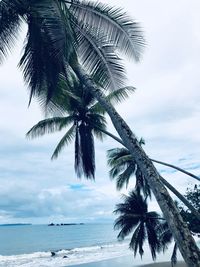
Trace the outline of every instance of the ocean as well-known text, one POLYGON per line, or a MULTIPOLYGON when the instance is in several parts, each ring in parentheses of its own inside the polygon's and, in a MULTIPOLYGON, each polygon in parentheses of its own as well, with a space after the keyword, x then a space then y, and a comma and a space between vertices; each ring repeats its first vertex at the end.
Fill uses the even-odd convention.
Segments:
POLYGON ((97 261, 130 255, 133 253, 128 248, 128 240, 121 242, 117 242, 117 232, 113 230, 113 224, 85 224, 83 225, 49 226, 45 225, 31 225, 9 226, 0 226, 0 267, 56 267, 69 266, 97 261), (51 256, 51 252, 55 252, 55 256, 51 256))

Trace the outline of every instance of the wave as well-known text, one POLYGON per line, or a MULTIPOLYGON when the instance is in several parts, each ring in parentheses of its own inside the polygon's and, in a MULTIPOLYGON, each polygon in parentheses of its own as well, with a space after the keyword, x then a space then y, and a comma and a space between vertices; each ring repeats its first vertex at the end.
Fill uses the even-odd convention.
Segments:
POLYGON ((71 266, 79 264, 99 261, 129 255, 131 254, 128 244, 130 242, 124 241, 126 242, 121 242, 98 245, 85 247, 81 247, 56 251, 53 257, 51 251, 47 252, 37 252, 29 254, 24 254, 8 256, 0 256, 0 267, 58 267, 71 266))

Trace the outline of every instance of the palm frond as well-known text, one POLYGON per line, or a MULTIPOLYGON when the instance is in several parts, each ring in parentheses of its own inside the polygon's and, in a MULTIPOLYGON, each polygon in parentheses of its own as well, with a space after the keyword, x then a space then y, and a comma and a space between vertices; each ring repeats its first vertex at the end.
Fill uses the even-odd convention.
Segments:
POLYGON ((116 186, 117 190, 121 190, 125 185, 127 189, 131 175, 135 172, 135 164, 132 164, 130 165, 126 168, 124 172, 119 175, 116 180, 116 186))
MULTIPOLYGON (((152 258, 154 261, 156 258, 156 253, 161 251, 161 244, 158 236, 156 231, 156 227, 159 222, 159 220, 155 218, 149 218, 151 219, 147 219, 145 223, 146 225, 147 234, 149 247, 150 247, 152 258)), ((147 216, 149 217, 149 212, 147 216)))
POLYGON ((124 53, 129 56, 134 56, 135 60, 139 60, 143 50, 145 43, 142 31, 138 23, 129 18, 129 16, 120 8, 115 8, 98 2, 88 1, 82 1, 76 0, 71 3, 70 9, 72 13, 77 19, 79 21, 90 27, 95 27, 97 36, 101 30, 104 29, 104 33, 108 41, 113 43, 116 47, 118 49, 124 53))
POLYGON ((115 179, 116 178, 117 183, 116 185, 119 190, 124 185, 128 186, 128 183, 131 175, 135 175, 136 179, 136 182, 135 189, 138 193, 143 192, 144 196, 147 197, 151 197, 151 192, 150 187, 148 183, 137 165, 130 154, 130 152, 125 148, 114 148, 116 149, 112 149, 107 152, 107 160, 109 167, 111 167, 109 174, 111 179, 115 179), (124 183, 123 181, 124 178, 124 183))
POLYGON ((173 236, 170 230, 167 222, 163 222, 165 223, 162 223, 161 227, 162 228, 156 231, 159 232, 159 239, 160 239, 163 251, 164 253, 166 249, 167 249, 169 244, 171 244, 173 240, 173 236))
POLYGON ((143 213, 143 214, 147 212, 148 210, 147 199, 145 198, 143 198, 143 196, 137 192, 133 190, 134 191, 129 192, 129 196, 128 197, 125 201, 127 204, 128 202, 131 207, 131 210, 135 212, 134 213, 140 214, 143 213))
POLYGON ((82 156, 83 172, 86 178, 90 179, 94 179, 95 175, 95 158, 94 141, 91 127, 82 123, 79 127, 80 141, 82 156))
MULTIPOLYGON (((89 114, 88 117, 89 117, 88 119, 90 126, 91 124, 92 130, 94 134, 99 140, 104 140, 102 139, 106 136, 105 135, 102 131, 102 130, 106 130, 106 121, 105 117, 99 114, 95 113, 94 114, 92 109, 92 113, 89 114)), ((91 109, 90 108, 90 113, 91 111, 91 109)))
POLYGON ((42 136, 45 134, 54 133, 55 131, 59 131, 66 127, 73 122, 73 116, 70 116, 66 117, 56 117, 43 120, 39 122, 35 125, 27 132, 26 136, 29 138, 35 138, 41 136, 42 136))
POLYGON ((78 54, 81 62, 86 70, 97 84, 106 89, 108 88, 114 90, 124 86, 125 77, 124 73, 125 73, 123 65, 121 64, 121 60, 116 54, 112 45, 107 42, 104 36, 100 36, 96 37, 95 35, 96 31, 91 27, 89 27, 83 24, 81 25, 76 23, 75 25, 76 39, 78 43, 78 54))
POLYGON ((66 46, 65 25, 61 16, 57 1, 51 1, 45 0, 43 1, 35 1, 30 4, 29 9, 29 14, 27 17, 28 31, 24 53, 20 61, 19 66, 23 69, 24 78, 30 88, 30 101, 33 96, 39 96, 42 92, 46 92, 46 97, 47 103, 51 98, 57 89, 60 74, 66 74, 66 51, 71 51, 71 49, 66 50, 66 46))
POLYGON ((129 214, 143 214, 147 213, 148 209, 146 198, 145 200, 142 195, 138 194, 137 192, 133 190, 134 191, 129 192, 129 194, 127 195, 123 195, 124 202, 116 205, 116 210, 113 212, 119 212, 123 214, 123 213, 127 213, 127 209, 129 214))
MULTIPOLYGON (((113 91, 106 96, 105 98, 113 105, 120 103, 124 100, 128 98, 130 93, 131 93, 135 92, 135 88, 131 86, 126 86, 128 87, 123 87, 113 91)), ((101 103, 97 103, 93 106, 93 110, 94 110, 99 113, 104 114, 106 113, 105 109, 99 104, 101 103)))
POLYGON ((19 36, 20 27, 22 20, 18 13, 16 11, 16 7, 15 5, 11 5, 10 0, 5 0, 0 2, 0 64, 12 48, 14 46, 15 42, 19 36))
POLYGON ((121 229, 117 237, 120 240, 124 240, 124 238, 130 234, 134 228, 135 227, 136 227, 139 221, 138 218, 132 218, 125 215, 123 215, 119 217, 115 220, 114 229, 116 230, 121 229))
POLYGON ((75 126, 73 125, 66 133, 60 141, 57 146, 53 153, 51 158, 52 160, 57 158, 60 153, 63 149, 65 145, 67 145, 72 142, 73 138, 74 140, 75 132, 75 126))
POLYGON ((94 179, 95 175, 95 158, 94 141, 92 133, 92 128, 88 125, 82 122, 80 125, 77 125, 75 144, 75 170, 79 178, 84 174, 85 177, 89 179, 94 179))
POLYGON ((82 155, 80 140, 80 135, 77 123, 76 124, 76 128, 75 145, 75 162, 74 166, 76 174, 77 174, 78 178, 82 178, 81 177, 83 173, 82 155))
POLYGON ((116 161, 122 159, 120 158, 128 160, 129 158, 131 161, 131 157, 129 151, 125 148, 113 148, 115 149, 111 149, 107 151, 108 165, 111 167, 115 167, 117 165, 116 162, 116 161), (128 159, 127 157, 128 155, 128 159))
POLYGON ((144 222, 141 222, 135 230, 132 236, 129 246, 130 249, 134 251, 134 256, 136 256, 138 249, 139 247, 139 253, 142 259, 143 253, 144 255, 143 245, 146 238, 146 235, 144 222))
POLYGON ((72 99, 76 102, 81 102, 81 100, 74 91, 79 87, 77 79, 71 71, 71 68, 67 66, 68 78, 65 76, 61 74, 59 75, 59 79, 57 88, 55 93, 51 98, 47 104, 46 99, 46 94, 45 90, 37 97, 38 101, 45 116, 63 116, 67 113, 70 114, 73 110, 74 112, 74 106, 72 103, 72 99))
POLYGON ((132 162, 130 158, 130 155, 125 155, 117 158, 115 158, 114 163, 111 159, 109 162, 109 165, 115 167, 113 168, 118 168, 120 166, 125 169, 128 165, 132 162))
POLYGON ((111 104, 114 105, 118 103, 121 103, 122 101, 127 99, 131 93, 135 92, 136 88, 132 86, 128 86, 120 88, 119 89, 112 92, 108 95, 106 97, 107 100, 110 101, 111 104))
POLYGON ((171 258, 171 263, 172 267, 174 267, 177 263, 177 250, 178 248, 177 243, 175 243, 173 251, 171 258))

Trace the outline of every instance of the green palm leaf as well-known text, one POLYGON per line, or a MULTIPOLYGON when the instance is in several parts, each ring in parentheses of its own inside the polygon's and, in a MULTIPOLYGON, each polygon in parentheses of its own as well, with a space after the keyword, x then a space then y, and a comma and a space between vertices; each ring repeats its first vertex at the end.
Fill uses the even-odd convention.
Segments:
POLYGON ((151 252, 152 256, 152 259, 155 260, 156 258, 156 253, 159 252, 160 252, 161 248, 161 241, 160 243, 159 237, 156 231, 157 230, 157 226, 160 225, 160 219, 159 221, 160 216, 155 212, 148 212, 147 215, 148 218, 147 219, 145 223, 146 223, 147 234, 148 242, 151 252))
MULTIPOLYGON (((118 89, 114 91, 113 91, 106 96, 106 99, 113 105, 120 103, 128 98, 130 94, 131 93, 135 92, 135 88, 131 86, 127 86, 118 89)), ((92 108, 94 111, 103 114, 105 114, 105 109, 98 103, 96 103, 92 108)))
POLYGON ((65 145, 69 145, 67 144, 71 143, 75 136, 75 126, 73 125, 66 133, 60 141, 57 146, 53 153, 51 158, 52 160, 57 158, 58 156, 65 146, 65 145))
POLYGON ((141 257, 142 257, 144 253, 143 246, 144 242, 146 238, 146 234, 144 222, 141 222, 137 227, 134 232, 133 234, 129 245, 130 249, 134 251, 134 255, 135 257, 138 251, 138 247, 139 249, 139 253, 141 257))
POLYGON ((117 190, 121 190, 125 184, 127 189, 131 175, 135 172, 135 164, 131 164, 133 165, 128 166, 125 171, 118 176, 116 180, 116 186, 117 190))
POLYGON ((17 9, 17 5, 13 3, 13 5, 10 0, 5 0, 0 2, 0 63, 2 62, 4 57, 7 56, 8 53, 14 45, 19 35, 20 27, 22 20, 16 10, 17 9))
POLYGON ((124 238, 130 234, 135 226, 138 224, 139 220, 138 218, 131 218, 130 216, 122 215, 123 216, 119 216, 115 221, 114 228, 116 230, 121 229, 117 237, 120 240, 124 240, 124 238))
POLYGON ((94 179, 95 175, 95 160, 94 139, 92 133, 92 128, 89 126, 82 123, 79 127, 80 143, 82 158, 82 167, 84 175, 89 179, 94 179))
POLYGON ((139 24, 131 20, 126 13, 122 9, 118 8, 109 7, 108 5, 97 2, 89 1, 80 1, 76 0, 71 3, 71 7, 70 9, 72 13, 80 23, 81 22, 90 27, 95 27, 97 36, 104 28, 104 33, 107 38, 107 41, 111 42, 119 49, 127 55, 132 56, 138 61, 140 57, 145 43, 139 24))
POLYGON ((29 138, 35 138, 41 136, 42 136, 45 134, 54 133, 55 131, 59 131, 66 127, 73 122, 73 116, 70 116, 66 117, 58 117, 46 119, 39 122, 35 125, 27 132, 26 136, 29 138))
POLYGON ((65 113, 71 114, 74 110, 74 105, 72 105, 72 100, 76 103, 80 103, 81 101, 80 97, 79 97, 75 91, 79 85, 73 73, 69 74, 71 72, 71 68, 68 68, 68 76, 71 80, 67 80, 65 76, 60 74, 59 77, 58 86, 56 92, 51 98, 47 104, 46 101, 46 92, 42 93, 37 98, 40 105, 44 114, 47 116, 63 116, 67 114, 65 113))
POLYGON ((24 78, 30 88, 30 101, 33 96, 39 96, 43 91, 46 92, 46 100, 48 102, 55 92, 58 85, 59 77, 60 74, 66 74, 66 50, 70 54, 72 50, 72 42, 73 44, 71 29, 68 27, 68 35, 66 36, 65 24, 63 18, 59 5, 59 1, 52 1, 44 0, 42 1, 29 1, 24 17, 28 25, 28 31, 24 53, 20 61, 19 65, 23 70, 24 78), (66 45, 66 39, 69 39, 68 43, 66 45), (68 50, 66 48, 68 44, 68 50))
POLYGON ((107 154, 107 158, 108 166, 110 167, 109 174, 110 178, 112 179, 116 179, 116 186, 117 190, 121 190, 124 185, 127 188, 129 182, 132 175, 135 175, 136 180, 135 189, 138 193, 142 192, 145 197, 150 197, 151 199, 151 192, 150 187, 148 183, 145 179, 137 164, 134 161, 128 150, 125 148, 116 148, 114 149, 108 150, 107 154))
POLYGON ((124 69, 119 58, 114 51, 114 47, 106 41, 103 35, 97 37, 95 36, 96 32, 94 28, 79 24, 75 24, 76 39, 78 43, 78 53, 80 60, 87 71, 91 76, 95 82, 99 85, 104 88, 117 89, 123 86, 125 80, 124 69))
POLYGON ((92 111, 88 116, 89 117, 88 119, 90 126, 91 124, 92 130, 94 134, 99 140, 104 140, 102 139, 106 136, 105 135, 102 131, 102 130, 106 130, 106 121, 105 117, 97 113, 93 113, 93 111, 92 109, 89 110, 92 111))
POLYGON ((159 230, 160 238, 160 239, 162 246, 163 252, 165 252, 165 251, 168 247, 168 245, 172 243, 173 239, 173 236, 171 232, 167 223, 168 222, 164 222, 159 230))

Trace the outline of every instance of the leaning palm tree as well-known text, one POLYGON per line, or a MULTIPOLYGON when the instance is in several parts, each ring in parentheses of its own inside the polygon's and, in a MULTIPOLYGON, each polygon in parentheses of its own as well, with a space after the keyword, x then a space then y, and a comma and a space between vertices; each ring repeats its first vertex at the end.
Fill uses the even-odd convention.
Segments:
POLYGON ((115 89, 121 87, 124 83, 124 76, 123 67, 119 58, 115 52, 121 52, 138 60, 144 47, 144 39, 138 24, 133 21, 121 9, 113 8, 103 4, 87 1, 71 0, 38 0, 34 1, 20 0, 2 0, 0 3, 0 42, 1 52, 0 57, 5 56, 8 50, 16 38, 18 30, 23 20, 28 26, 28 31, 24 53, 20 62, 20 65, 24 73, 24 77, 30 88, 30 97, 44 95, 47 104, 52 96, 56 94, 59 81, 60 75, 64 76, 70 89, 71 86, 71 76, 75 74, 78 80, 85 85, 84 89, 90 92, 104 108, 110 117, 113 124, 123 142, 128 149, 149 184, 174 235, 183 256, 189 266, 200 266, 200 252, 191 236, 187 227, 183 227, 183 221, 177 209, 165 188, 159 178, 159 174, 148 157, 139 144, 135 136, 126 123, 119 115, 108 100, 105 97, 101 89, 115 89))
MULTIPOLYGON (((135 176, 136 179, 135 190, 140 192, 141 190, 145 196, 151 196, 151 192, 150 187, 148 183, 145 179, 143 174, 136 163, 133 159, 128 149, 124 148, 116 148, 110 149, 107 153, 108 165, 110 168, 109 174, 111 179, 116 179, 116 186, 117 190, 121 190, 124 186, 128 187, 131 177, 135 176)), ((160 179, 166 187, 177 196, 199 221, 200 219, 200 214, 198 211, 180 192, 169 183, 160 175, 160 179)), ((117 138, 113 135, 106 131, 103 132, 111 136, 116 140, 117 140, 122 144, 120 139, 117 138)), ((140 145, 145 144, 145 142, 141 137, 140 142, 139 140, 140 145)))
POLYGON ((162 227, 162 219, 158 213, 154 212, 149 212, 148 210, 147 199, 143 197, 137 192, 133 191, 128 194, 123 196, 124 200, 123 203, 117 204, 114 213, 121 215, 116 219, 114 227, 116 230, 120 230, 118 237, 119 240, 123 240, 127 236, 132 235, 131 240, 129 245, 130 249, 134 251, 134 255, 135 257, 138 251, 141 257, 142 257, 144 253, 143 247, 146 240, 150 248, 153 260, 155 260, 157 252, 161 252, 162 245, 159 238, 159 233, 158 229, 162 227))
MULTIPOLYGON (((66 129, 68 129, 56 147, 52 155, 52 159, 56 159, 66 145, 74 141, 75 147, 75 170, 79 178, 83 173, 86 178, 95 178, 95 159, 94 136, 102 141, 106 127, 106 120, 103 115, 105 112, 90 93, 91 92, 86 92, 81 84, 77 84, 74 91, 71 90, 67 97, 66 96, 67 91, 65 89, 64 92, 63 97, 59 97, 59 103, 58 112, 60 112, 60 116, 55 117, 55 116, 42 120, 32 127, 26 134, 28 138, 34 138, 66 129)), ((107 95, 107 99, 112 103, 120 102, 127 97, 128 97, 129 93, 134 92, 134 87, 124 87, 126 88, 121 88, 107 95)), ((54 102, 58 103, 58 98, 55 102, 55 97, 53 97, 51 104, 46 111, 46 112, 50 114, 55 111, 54 102)))
MULTIPOLYGON (((145 179, 141 171, 136 163, 133 159, 128 150, 124 148, 117 148, 109 150, 108 149, 107 155, 108 161, 108 165, 110 168, 109 174, 111 179, 116 181, 116 186, 117 190, 121 190, 125 185, 127 189, 130 179, 133 175, 136 178, 135 189, 138 193, 142 192, 143 193, 145 197, 151 197, 151 191, 150 187, 148 183, 145 179)), ((140 143, 140 145, 142 140, 141 138, 140 143)))

